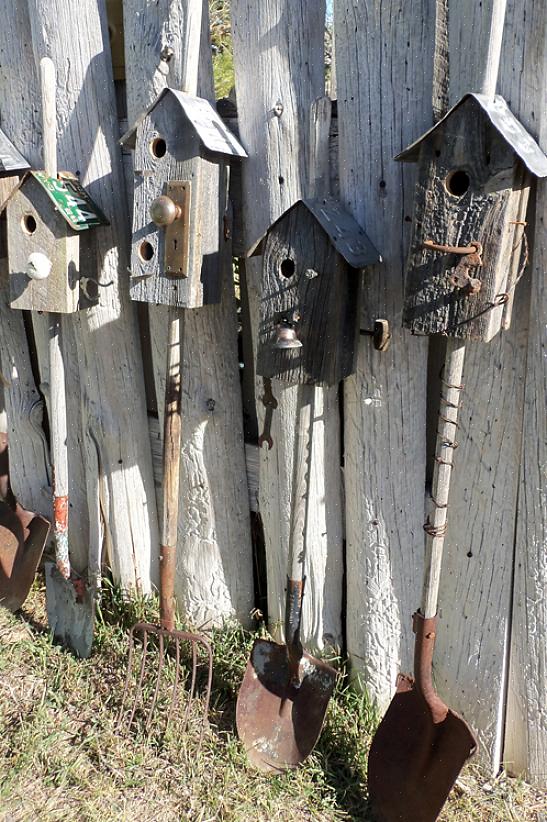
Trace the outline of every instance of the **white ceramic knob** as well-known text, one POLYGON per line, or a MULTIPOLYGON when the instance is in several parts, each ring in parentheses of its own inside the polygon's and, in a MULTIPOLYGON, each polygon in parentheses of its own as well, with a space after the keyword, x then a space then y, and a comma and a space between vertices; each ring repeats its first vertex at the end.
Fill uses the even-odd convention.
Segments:
POLYGON ((46 255, 41 252, 34 252, 29 255, 26 268, 26 273, 29 278, 36 280, 45 280, 50 274, 52 266, 52 262, 46 255))

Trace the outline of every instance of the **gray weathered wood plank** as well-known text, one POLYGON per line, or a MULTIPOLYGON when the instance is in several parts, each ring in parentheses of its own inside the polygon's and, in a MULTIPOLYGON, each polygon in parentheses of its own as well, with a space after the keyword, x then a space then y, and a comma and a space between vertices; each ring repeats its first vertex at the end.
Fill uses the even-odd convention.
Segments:
MULTIPOLYGON (((263 236, 269 225, 298 199, 308 194, 311 107, 314 100, 324 94, 324 69, 323 46, 325 7, 324 1, 287 0, 257 4, 248 0, 232 0, 232 20, 240 137, 250 157, 242 167, 242 186, 247 248, 263 236)), ((343 563, 342 550, 343 535, 340 472, 340 429, 337 386, 315 389, 310 489, 306 545, 306 571, 309 581, 303 603, 302 640, 307 647, 320 649, 328 645, 340 646, 343 563)), ((273 415, 272 434, 275 447, 261 452, 259 503, 265 533, 270 627, 276 631, 283 621, 286 580, 293 451, 297 387, 284 387, 280 381, 272 380, 273 390, 279 404, 273 415)), ((261 261, 251 260, 246 265, 247 280, 255 354, 259 313, 261 261)), ((258 400, 259 429, 263 423, 264 407, 258 400)), ((261 379, 256 386, 257 398, 263 394, 261 379)))
MULTIPOLYGON (((7 80, 2 103, 7 105, 11 125, 24 151, 37 167, 41 166, 40 123, 35 61, 48 53, 56 64, 58 80, 57 101, 58 154, 59 166, 80 174, 80 179, 111 220, 111 225, 97 230, 100 254, 97 278, 113 285, 101 290, 101 305, 79 313, 65 322, 65 344, 73 366, 67 370, 67 388, 71 471, 78 476, 78 485, 73 496, 71 548, 76 569, 86 568, 90 541, 89 533, 103 532, 102 523, 89 521, 98 516, 98 487, 102 488, 104 531, 113 550, 107 559, 117 581, 127 588, 149 591, 157 563, 157 522, 138 335, 134 308, 130 304, 127 286, 127 212, 117 135, 117 125, 104 0, 86 0, 78 5, 78 15, 68 0, 30 0, 27 15, 22 4, 11 4, 6 15, 18 15, 16 28, 6 27, 2 65, 7 80), (102 472, 97 477, 97 462, 102 472)), ((41 343, 38 352, 43 384, 47 354, 41 343)), ((40 318, 34 318, 37 339, 43 340, 40 318)))
MULTIPOLYGON (((235 307, 229 244, 225 244, 222 303, 185 312, 183 344, 182 401, 182 464, 178 560, 176 596, 184 612, 197 625, 216 623, 234 615, 244 623, 248 622, 253 602, 253 586, 249 511, 244 450, 235 307)), ((185 1, 163 0, 145 6, 136 0, 124 0, 124 23, 126 43, 126 78, 129 122, 133 122, 166 85, 181 88, 185 1), (160 57, 166 47, 172 49, 172 56, 168 63, 160 57)), ((166 307, 150 305, 149 314, 158 414, 162 417, 165 383, 166 307)), ((213 99, 207 10, 204 5, 198 95, 213 99)))
POLYGON ((390 701, 399 669, 412 670, 413 640, 411 615, 419 603, 422 576, 425 464, 427 341, 413 337, 401 328, 403 269, 412 211, 414 170, 402 168, 392 159, 409 140, 426 130, 432 123, 431 99, 434 21, 430 3, 401 4, 397 2, 366 3, 355 0, 334 5, 334 22, 338 107, 341 198, 383 257, 384 263, 369 270, 364 278, 362 328, 372 329, 375 319, 388 318, 394 337, 386 354, 373 350, 371 337, 362 337, 357 374, 346 381, 344 394, 347 569, 347 644, 353 671, 383 710, 390 701))

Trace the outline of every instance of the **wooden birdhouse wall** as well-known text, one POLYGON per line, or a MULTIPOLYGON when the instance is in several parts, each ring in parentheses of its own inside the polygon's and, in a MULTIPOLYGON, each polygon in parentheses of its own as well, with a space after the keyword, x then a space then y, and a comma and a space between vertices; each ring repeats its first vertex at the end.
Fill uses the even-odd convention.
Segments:
MULTIPOLYGON (((198 136, 174 99, 167 94, 138 127, 134 159, 135 180, 131 266, 131 297, 138 301, 191 308, 220 302, 219 250, 222 240, 222 218, 226 205, 220 198, 226 186, 218 184, 226 173, 226 166, 221 158, 205 156, 198 136), (181 232, 175 241, 188 244, 187 276, 174 276, 165 272, 165 244, 169 237, 165 228, 156 226, 150 218, 150 206, 156 197, 168 193, 168 185, 174 181, 190 182, 189 223, 185 226, 182 220, 175 221, 181 232)), ((170 233, 172 237, 176 230, 174 223, 170 233)))
POLYGON ((360 273, 348 266, 317 221, 303 204, 299 203, 272 227, 265 240, 263 259, 258 358, 257 372, 262 376, 275 377, 294 383, 334 384, 353 373, 357 348, 359 311, 360 273), (298 337, 302 343, 302 348, 279 350, 275 348, 276 326, 281 316, 295 311, 301 315, 297 325, 298 337))
POLYGON ((52 203, 45 191, 33 177, 28 177, 7 204, 7 236, 10 283, 10 303, 12 308, 63 313, 71 313, 96 303, 97 286, 95 282, 90 283, 87 290, 91 298, 86 297, 85 289, 80 288, 80 278, 96 280, 96 266, 95 239, 92 232, 83 231, 79 233, 71 229, 52 203), (53 263, 48 278, 40 280, 31 279, 26 272, 29 256, 37 252, 44 254, 53 263))
POLYGON ((529 191, 523 167, 512 149, 493 126, 475 101, 469 97, 421 146, 414 209, 412 238, 406 270, 404 324, 416 334, 440 333, 456 337, 489 340, 500 330, 504 312, 503 305, 485 311, 499 295, 507 291, 517 272, 522 249, 523 227, 514 224, 526 207, 529 191), (463 258, 458 255, 424 249, 423 244, 427 239, 448 246, 466 246, 478 240, 483 246, 483 266, 468 268, 469 275, 481 281, 479 294, 470 294, 453 286, 448 279, 463 258))

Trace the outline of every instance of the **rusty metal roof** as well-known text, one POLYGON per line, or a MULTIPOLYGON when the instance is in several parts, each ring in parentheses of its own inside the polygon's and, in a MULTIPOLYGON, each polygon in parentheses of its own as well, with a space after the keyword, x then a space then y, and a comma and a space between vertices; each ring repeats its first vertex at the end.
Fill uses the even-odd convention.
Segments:
POLYGON ((0 176, 14 175, 20 172, 30 169, 30 165, 15 147, 0 128, 0 176))
POLYGON ((157 106, 166 95, 171 95, 177 102, 182 112, 194 128, 203 144, 209 151, 219 154, 243 158, 247 157, 246 151, 226 126, 214 108, 207 100, 169 88, 164 88, 153 103, 142 113, 132 128, 125 133, 120 140, 121 144, 133 149, 135 148, 137 130, 139 126, 153 109, 157 106))
POLYGON ((497 94, 493 99, 486 95, 475 93, 468 93, 454 106, 447 113, 443 118, 417 140, 396 156, 394 160, 409 162, 417 162, 420 144, 425 140, 450 117, 453 112, 465 101, 471 97, 478 103, 496 129, 511 147, 532 174, 538 177, 547 177, 547 157, 542 149, 510 110, 504 98, 497 94))
MULTIPOLYGON (((333 244, 337 252, 343 256, 347 263, 354 268, 359 269, 381 261, 381 256, 363 230, 354 219, 341 205, 339 201, 334 198, 319 198, 317 199, 302 199, 297 201, 288 209, 270 226, 269 231, 293 209, 301 203, 308 209, 321 226, 333 244)), ((263 242, 268 232, 266 232, 248 251, 246 256, 261 255, 263 242)))

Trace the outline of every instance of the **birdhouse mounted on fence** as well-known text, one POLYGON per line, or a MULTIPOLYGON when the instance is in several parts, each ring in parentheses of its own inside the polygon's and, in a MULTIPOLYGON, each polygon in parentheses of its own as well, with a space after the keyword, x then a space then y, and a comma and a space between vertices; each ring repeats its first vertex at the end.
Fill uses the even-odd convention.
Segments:
POLYGON ((394 159, 419 164, 414 210, 411 246, 406 270, 404 324, 416 334, 439 334, 488 341, 503 327, 508 327, 514 289, 528 260, 525 218, 532 176, 547 177, 547 157, 510 110, 502 97, 491 98, 480 94, 467 94, 436 125, 394 159))
POLYGON ((135 175, 130 292, 133 300, 190 308, 219 302, 221 297, 220 250, 228 235, 223 219, 226 210, 227 166, 231 159, 247 157, 246 152, 224 124, 209 102, 192 95, 170 89, 164 89, 135 125, 121 140, 122 144, 132 149, 135 175))
POLYGON ((64 172, 53 178, 42 171, 32 171, 25 174, 4 205, 7 223, 8 261, 10 285, 10 302, 11 308, 62 313, 70 313, 92 306, 98 302, 96 239, 90 229, 109 223, 74 175, 64 172))
POLYGON ((333 198, 299 200, 268 229, 266 234, 247 254, 263 255, 257 373, 265 377, 274 377, 296 383, 334 384, 353 373, 358 346, 360 311, 360 269, 379 261, 380 256, 366 235, 351 216, 333 198))

